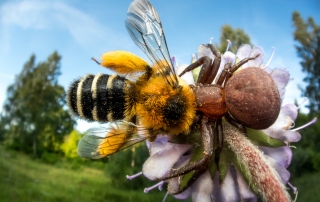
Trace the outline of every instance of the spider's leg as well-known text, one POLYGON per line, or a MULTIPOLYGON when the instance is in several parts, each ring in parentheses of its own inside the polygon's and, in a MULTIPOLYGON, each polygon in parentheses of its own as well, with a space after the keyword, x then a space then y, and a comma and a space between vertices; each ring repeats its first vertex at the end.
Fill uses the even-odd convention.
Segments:
POLYGON ((204 173, 205 169, 201 169, 203 170, 196 170, 193 174, 192 176, 182 188, 181 185, 181 181, 184 176, 179 176, 177 181, 176 178, 173 178, 169 179, 168 186, 168 192, 173 195, 179 194, 186 190, 189 187, 204 173))
POLYGON ((223 120, 219 119, 218 118, 215 130, 215 137, 217 141, 217 148, 215 150, 215 163, 218 171, 220 171, 219 164, 220 158, 220 154, 222 150, 223 146, 223 140, 224 142, 223 136, 223 132, 222 121, 223 120))
POLYGON ((202 65, 202 66, 197 83, 199 83, 200 80, 204 80, 208 78, 205 76, 209 76, 208 75, 203 73, 203 72, 207 72, 211 69, 212 61, 208 56, 203 56, 195 62, 191 64, 183 71, 179 74, 180 77, 186 73, 187 72, 191 71, 196 68, 202 65))
POLYGON ((188 164, 188 165, 175 169, 171 169, 170 173, 167 175, 163 177, 156 179, 159 180, 166 180, 175 177, 183 175, 193 170, 205 170, 208 166, 210 162, 212 156, 213 150, 213 135, 208 122, 208 118, 205 116, 203 116, 201 122, 201 134, 203 150, 203 155, 202 159, 196 161, 188 164))
POLYGON ((260 54, 258 54, 254 57, 251 57, 242 59, 241 61, 236 64, 234 64, 231 68, 230 72, 233 73, 244 64, 248 62, 249 60, 253 60, 260 56, 260 54))
POLYGON ((211 84, 212 82, 215 78, 217 74, 221 61, 221 53, 211 44, 207 44, 207 45, 213 54, 216 56, 213 62, 212 61, 208 56, 206 56, 202 57, 194 63, 188 66, 179 76, 181 76, 187 72, 192 70, 202 65, 197 82, 198 83, 207 84, 211 84))
POLYGON ((230 78, 231 77, 230 68, 231 70, 231 65, 232 64, 229 63, 225 64, 224 69, 222 71, 216 84, 222 86, 222 85, 226 79, 230 78))
POLYGON ((228 112, 225 116, 226 120, 233 126, 245 134, 247 134, 246 128, 239 122, 230 116, 228 112))
POLYGON ((205 70, 206 69, 202 68, 199 74, 198 82, 196 83, 210 84, 212 83, 216 76, 220 66, 221 60, 221 53, 211 44, 207 44, 207 45, 213 54, 213 55, 217 56, 214 59, 213 63, 210 66, 210 68, 205 70), (201 75, 206 75, 206 80, 201 80, 201 83, 199 79, 201 75))

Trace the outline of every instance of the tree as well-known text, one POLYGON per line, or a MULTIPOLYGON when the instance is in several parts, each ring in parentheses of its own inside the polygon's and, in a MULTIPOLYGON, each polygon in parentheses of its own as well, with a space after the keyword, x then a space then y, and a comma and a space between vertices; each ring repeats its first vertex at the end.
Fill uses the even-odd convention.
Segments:
POLYGON ((66 104, 64 88, 58 84, 58 77, 60 74, 60 61, 61 58, 56 51, 48 57, 47 61, 35 65, 35 57, 33 54, 25 64, 20 74, 16 76, 14 83, 7 88, 7 98, 5 102, 1 116, 1 124, 5 127, 4 137, 6 144, 10 147, 30 153, 32 152, 34 156, 38 156, 38 151, 58 151, 64 135, 70 133, 74 126, 75 122, 64 107, 66 104))
POLYGON ((234 53, 235 53, 242 44, 248 44, 252 45, 250 41, 250 38, 242 29, 238 28, 235 29, 228 25, 224 25, 221 29, 220 44, 216 44, 215 46, 217 47, 220 52, 224 53, 226 50, 228 44, 227 39, 231 41, 232 44, 231 45, 229 48, 230 51, 234 53))
POLYGON ((295 46, 297 51, 298 55, 302 60, 300 63, 302 67, 302 71, 307 74, 304 80, 307 84, 307 88, 302 90, 302 96, 308 97, 310 102, 308 106, 307 106, 310 110, 312 116, 320 112, 320 63, 320 27, 314 22, 313 18, 309 17, 306 22, 301 18, 300 14, 296 11, 295 11, 292 18, 294 23, 295 30, 293 34, 294 34, 294 39, 299 43, 295 46))

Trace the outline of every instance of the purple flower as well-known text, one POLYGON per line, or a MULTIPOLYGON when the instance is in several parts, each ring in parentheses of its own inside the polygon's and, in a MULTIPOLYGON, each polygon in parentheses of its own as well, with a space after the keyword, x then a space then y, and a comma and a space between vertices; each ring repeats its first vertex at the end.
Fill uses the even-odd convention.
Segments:
MULTIPOLYGON (((192 185, 188 187, 181 193, 173 196, 179 199, 184 199, 191 196, 193 201, 256 201, 258 194, 265 201, 291 201, 285 185, 292 186, 289 182, 290 174, 286 168, 290 165, 292 157, 292 152, 289 143, 299 141, 301 137, 298 130, 309 125, 316 121, 316 119, 304 126, 296 129, 292 129, 298 112, 298 107, 292 104, 286 104, 281 107, 280 113, 275 123, 268 128, 263 130, 259 130, 247 129, 247 137, 229 124, 227 122, 223 123, 224 130, 225 144, 221 155, 225 155, 225 158, 220 157, 225 163, 225 169, 211 169, 214 165, 214 161, 211 162, 210 168, 200 175, 192 185)), ((146 177, 152 180, 165 176, 169 173, 171 169, 183 166, 189 163, 192 156, 192 152, 188 152, 191 148, 195 148, 193 144, 176 144, 168 141, 168 137, 164 134, 163 136, 159 136, 154 142, 147 142, 150 154, 150 156, 143 165, 142 174, 146 177)), ((221 58, 221 63, 218 72, 219 75, 227 62, 234 64, 245 58, 260 55, 255 60, 251 60, 242 66, 238 71, 247 67, 254 67, 263 69, 272 77, 278 88, 282 100, 284 98, 286 87, 290 79, 290 75, 288 70, 284 68, 270 69, 268 65, 271 59, 264 66, 264 50, 260 47, 251 47, 247 44, 241 46, 236 54, 226 51, 221 58)), ((181 176, 168 180, 168 190, 169 194, 179 191, 181 176)), ((207 46, 201 45, 198 50, 197 57, 207 56, 214 60, 215 56, 211 52, 207 46)), ((194 75, 189 71, 181 77, 189 84, 194 84, 194 78, 198 70, 194 70, 194 75)), ((185 69, 186 65, 180 65, 176 67, 178 74, 185 69)), ((164 182, 160 182, 153 187, 144 190, 149 191, 155 187, 161 187, 164 182)))

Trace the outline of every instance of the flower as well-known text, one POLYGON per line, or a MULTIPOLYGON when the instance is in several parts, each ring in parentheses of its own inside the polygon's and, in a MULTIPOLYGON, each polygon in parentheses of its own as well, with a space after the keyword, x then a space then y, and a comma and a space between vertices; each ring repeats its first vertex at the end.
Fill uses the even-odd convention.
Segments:
MULTIPOLYGON (((190 196, 195 201, 256 201, 259 195, 265 201, 291 201, 290 196, 287 191, 286 185, 290 186, 296 193, 296 189, 289 183, 290 173, 286 168, 290 165, 292 157, 292 152, 290 146, 290 142, 295 142, 299 141, 301 137, 297 131, 316 121, 315 119, 304 126, 292 130, 297 115, 298 107, 292 104, 282 105, 278 118, 269 128, 262 130, 254 130, 247 127, 247 134, 244 134, 226 122, 223 122, 224 146, 220 155, 219 170, 217 169, 214 161, 211 161, 209 168, 202 173, 193 170, 191 173, 168 180, 168 192, 178 199, 185 199, 190 196), (191 185, 192 178, 196 179, 191 185)), ((188 144, 179 144, 179 140, 169 139, 165 134, 159 137, 153 142, 147 142, 150 154, 150 156, 143 165, 142 174, 150 180, 155 180, 167 175, 172 169, 180 167, 192 162, 202 154, 201 140, 183 141, 188 144)), ((238 71, 248 67, 254 67, 263 69, 272 77, 278 88, 281 99, 284 98, 285 90, 287 85, 290 80, 290 75, 288 70, 284 68, 280 68, 272 69, 268 67, 271 59, 263 66, 264 56, 264 50, 260 47, 251 47, 247 44, 241 46, 236 54, 227 51, 222 55, 218 75, 220 74, 224 66, 228 62, 232 64, 237 63, 245 58, 252 57, 259 55, 256 59, 249 61, 240 67, 238 71)), ((207 56, 214 60, 215 57, 206 45, 200 45, 197 55, 198 57, 207 56)), ((181 77, 190 84, 194 84, 192 72, 188 72, 181 77)), ((162 181, 152 187, 144 189, 147 192, 156 187, 162 188, 164 182, 162 181)), ((187 65, 178 65, 177 70, 178 74, 184 70, 187 65)), ((193 133, 190 138, 199 136, 199 130, 193 133)), ((194 70, 196 76, 198 70, 194 70)))

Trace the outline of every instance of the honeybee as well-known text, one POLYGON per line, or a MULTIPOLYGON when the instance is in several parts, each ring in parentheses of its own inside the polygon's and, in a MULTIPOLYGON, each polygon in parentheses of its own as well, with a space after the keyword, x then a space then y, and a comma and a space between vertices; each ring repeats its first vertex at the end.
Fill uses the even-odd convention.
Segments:
POLYGON ((178 76, 173 66, 160 19, 156 9, 152 6, 148 0, 135 0, 129 7, 125 24, 128 31, 133 40, 146 54, 153 64, 151 65, 136 55, 125 51, 113 51, 102 54, 100 65, 118 73, 114 75, 101 74, 93 75, 87 75, 73 82, 68 90, 68 104, 72 114, 88 121, 107 122, 111 123, 109 128, 95 128, 88 131, 89 133, 80 140, 78 150, 80 156, 93 159, 108 156, 144 140, 154 141, 159 134, 166 134, 172 138, 179 136, 185 137, 193 130, 199 126, 203 151, 202 159, 171 171, 168 175, 158 180, 164 180, 183 175, 197 169, 199 174, 206 169, 211 161, 211 156, 215 153, 214 161, 219 170, 219 157, 223 144, 223 135, 222 118, 245 133, 245 127, 256 129, 265 129, 274 123, 280 113, 281 99, 277 88, 272 78, 264 71, 259 68, 250 67, 235 73, 237 69, 250 60, 256 59, 259 55, 252 57, 246 58, 233 65, 226 63, 221 74, 217 74, 221 60, 221 53, 211 44, 203 45, 212 52, 215 57, 213 61, 207 56, 200 58, 194 63, 189 66, 178 76), (189 85, 179 77, 201 65, 201 70, 196 85, 189 85), (129 79, 136 74, 141 75, 135 80, 129 79), (217 146, 214 150, 213 141, 217 142, 217 146))

